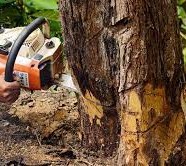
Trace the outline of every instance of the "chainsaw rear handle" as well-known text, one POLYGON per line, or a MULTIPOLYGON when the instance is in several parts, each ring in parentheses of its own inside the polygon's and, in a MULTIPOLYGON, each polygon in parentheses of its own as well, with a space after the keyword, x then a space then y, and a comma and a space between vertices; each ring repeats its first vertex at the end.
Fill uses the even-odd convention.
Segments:
POLYGON ((44 32, 43 32, 46 38, 49 38, 50 36, 49 28, 47 20, 43 17, 40 17, 36 19, 23 29, 22 31, 17 38, 12 47, 9 53, 6 65, 5 72, 5 81, 8 82, 13 82, 14 80, 13 75, 13 71, 16 58, 20 49, 24 42, 31 33, 38 28, 40 27, 38 26, 44 25, 45 27, 43 29, 44 32))

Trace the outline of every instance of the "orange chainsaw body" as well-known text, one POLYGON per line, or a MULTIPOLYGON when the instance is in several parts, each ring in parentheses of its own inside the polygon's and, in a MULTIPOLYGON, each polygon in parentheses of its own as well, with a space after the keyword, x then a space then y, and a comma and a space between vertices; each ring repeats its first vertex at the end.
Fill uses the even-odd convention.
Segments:
MULTIPOLYGON (((46 39, 46 41, 42 48, 31 58, 28 58, 21 55, 21 53, 17 56, 14 67, 14 72, 17 77, 18 75, 18 78, 22 86, 29 89, 34 90, 39 90, 46 85, 47 85, 54 79, 56 74, 61 74, 62 66, 62 60, 61 56, 62 52, 61 44, 58 38, 52 38, 50 39, 46 39), (52 39, 56 47, 52 48, 48 48, 46 47, 46 43, 51 41, 52 39)), ((8 57, 8 55, 0 54, 0 74, 3 74, 5 70, 6 64, 8 57)), ((24 51, 22 51, 22 54, 24 54, 24 51)))
MULTIPOLYGON (((14 71, 21 71, 23 73, 27 73, 28 75, 28 80, 25 80, 26 83, 27 81, 27 87, 25 82, 25 87, 32 89, 41 89, 40 76, 40 72, 38 68, 38 65, 39 63, 40 62, 29 59, 26 59, 22 57, 17 57, 18 61, 17 60, 14 66, 14 71), (23 60, 22 62, 20 61, 23 60)), ((8 57, 5 55, 0 54, 0 74, 4 73, 6 65, 7 59, 8 57)), ((19 80, 22 81, 24 80, 19 80)))
POLYGON ((61 42, 59 38, 55 37, 50 38, 50 28, 47 20, 43 17, 39 17, 32 22, 26 27, 18 27, 10 29, 1 29, 0 34, 0 74, 5 73, 5 81, 9 82, 13 81, 13 73, 15 74, 19 81, 22 87, 27 88, 31 90, 39 90, 46 86, 51 84, 52 80, 55 78, 56 74, 62 74, 62 51, 61 42), (42 25, 42 32, 39 27, 42 25))

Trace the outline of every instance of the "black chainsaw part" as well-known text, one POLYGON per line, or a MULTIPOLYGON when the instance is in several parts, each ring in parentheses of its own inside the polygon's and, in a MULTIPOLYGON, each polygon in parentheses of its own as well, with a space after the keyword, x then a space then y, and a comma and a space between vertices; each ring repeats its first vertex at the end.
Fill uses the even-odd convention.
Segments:
POLYGON ((31 23, 27 26, 25 27, 16 40, 12 47, 8 56, 8 59, 6 64, 5 73, 5 81, 9 82, 13 82, 14 81, 13 76, 13 71, 16 58, 21 47, 26 39, 32 32, 38 28, 43 24, 46 23, 46 19, 44 17, 40 17, 36 19, 31 23))
POLYGON ((5 41, 7 42, 3 45, 0 45, 0 54, 8 55, 9 52, 8 49, 9 48, 12 46, 12 42, 8 40, 5 41))
POLYGON ((10 48, 12 46, 12 42, 8 40, 6 40, 6 42, 4 45, 0 45, 0 47, 2 47, 6 49, 10 48))
POLYGON ((7 55, 8 55, 9 51, 5 48, 0 46, 0 54, 7 55))
POLYGON ((50 84, 51 80, 51 70, 50 65, 51 67, 51 61, 46 61, 46 62, 39 65, 40 74, 41 86, 42 87, 43 87, 50 84))
POLYGON ((55 47, 55 43, 52 41, 50 41, 46 43, 45 46, 49 49, 51 49, 55 47))
POLYGON ((4 33, 5 30, 1 24, 0 27, 0 34, 4 33))

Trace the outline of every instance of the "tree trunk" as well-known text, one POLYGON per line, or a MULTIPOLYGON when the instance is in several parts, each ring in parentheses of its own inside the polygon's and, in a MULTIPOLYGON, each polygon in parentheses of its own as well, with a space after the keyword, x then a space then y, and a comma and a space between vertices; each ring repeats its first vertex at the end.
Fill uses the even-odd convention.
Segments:
POLYGON ((65 39, 65 52, 82 95, 80 98, 80 108, 82 136, 82 142, 84 146, 94 150, 102 150, 107 155, 112 155, 116 150, 117 154, 117 165, 164 165, 168 159, 174 146, 184 131, 184 115, 182 111, 180 102, 181 86, 181 79, 183 68, 178 25, 176 11, 176 0, 171 1, 163 0, 151 0, 147 1, 143 0, 90 0, 92 1, 84 0, 79 1, 75 0, 61 0, 60 4, 60 8, 65 39))

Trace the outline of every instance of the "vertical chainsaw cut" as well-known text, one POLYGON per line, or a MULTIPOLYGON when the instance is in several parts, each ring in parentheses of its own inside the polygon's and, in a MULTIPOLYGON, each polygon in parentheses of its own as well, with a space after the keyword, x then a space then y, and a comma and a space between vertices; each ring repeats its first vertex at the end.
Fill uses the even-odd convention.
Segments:
POLYGON ((61 42, 59 38, 55 37, 50 38, 50 28, 47 20, 43 17, 39 17, 27 26, 25 27, 20 27, 9 29, 5 29, 1 27, 0 32, 0 74, 5 73, 5 81, 10 82, 14 81, 13 77, 14 73, 18 78, 22 86, 31 90, 39 90, 43 87, 50 84, 54 80, 55 76, 61 74, 62 70, 62 49, 61 42))

